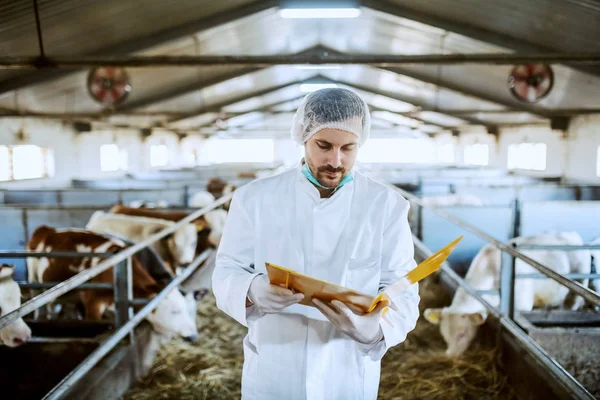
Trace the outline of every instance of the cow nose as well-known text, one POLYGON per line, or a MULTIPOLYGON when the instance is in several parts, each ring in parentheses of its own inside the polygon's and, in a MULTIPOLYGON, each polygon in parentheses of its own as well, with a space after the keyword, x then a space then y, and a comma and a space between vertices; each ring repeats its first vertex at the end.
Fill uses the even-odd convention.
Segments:
POLYGON ((23 339, 16 337, 13 340, 13 345, 16 347, 22 345, 25 341, 23 339))
POLYGON ((183 338, 186 342, 192 343, 196 341, 198 339, 199 335, 200 334, 192 334, 194 335, 187 336, 183 338))

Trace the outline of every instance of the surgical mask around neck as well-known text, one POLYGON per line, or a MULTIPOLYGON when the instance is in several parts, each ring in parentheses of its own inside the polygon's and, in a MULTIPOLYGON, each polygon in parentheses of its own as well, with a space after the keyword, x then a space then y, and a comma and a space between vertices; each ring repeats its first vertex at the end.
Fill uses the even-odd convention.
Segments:
POLYGON ((318 181, 314 176, 310 170, 307 163, 305 162, 301 170, 303 174, 310 182, 319 187, 328 190, 341 188, 340 187, 353 180, 353 177, 349 172, 336 187, 328 187, 321 185, 318 181))

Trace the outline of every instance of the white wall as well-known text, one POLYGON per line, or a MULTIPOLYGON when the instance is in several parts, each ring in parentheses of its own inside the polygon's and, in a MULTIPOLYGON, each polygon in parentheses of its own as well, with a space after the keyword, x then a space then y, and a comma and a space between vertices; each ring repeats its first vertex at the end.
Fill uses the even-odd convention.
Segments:
POLYGON ((24 120, 13 118, 1 118, 0 123, 0 145, 16 145, 31 144, 50 148, 54 150, 55 168, 55 174, 54 179, 37 179, 0 183, 1 188, 37 188, 64 184, 69 181, 74 172, 78 171, 79 165, 78 148, 74 141, 75 132, 70 125, 58 121, 36 120, 30 119, 24 120), (22 128, 26 136, 25 140, 19 141, 15 134, 22 128))
MULTIPOLYGON (((176 134, 165 131, 154 131, 152 135, 144 140, 137 130, 98 131, 77 134, 70 125, 55 121, 27 119, 24 123, 20 119, 2 118, 0 122, 0 145, 33 144, 53 148, 55 161, 55 178, 0 183, 2 188, 35 188, 65 185, 73 178, 91 179, 123 174, 102 172, 100 168, 100 145, 113 143, 128 150, 129 171, 133 173, 149 169, 149 149, 152 144, 165 144, 170 150, 171 167, 187 166, 181 153, 182 149, 201 148, 206 140, 199 136, 191 135, 180 141, 176 134), (27 137, 20 143, 14 135, 22 125, 27 137)), ((543 126, 512 127, 502 128, 498 138, 482 129, 474 128, 462 132, 459 138, 446 133, 435 137, 437 144, 455 143, 455 163, 462 164, 466 145, 476 143, 488 144, 490 148, 490 167, 507 168, 507 148, 511 143, 530 142, 542 142, 547 144, 547 171, 518 171, 522 173, 540 176, 564 176, 571 180, 600 183, 600 178, 596 176, 596 162, 597 150, 600 145, 600 114, 575 118, 571 123, 566 140, 562 138, 562 133, 543 126)), ((275 161, 290 166, 299 162, 302 150, 289 139, 289 132, 283 132, 275 138, 275 161)))
POLYGON ((600 115, 596 115, 580 116, 572 120, 568 130, 568 140, 566 160, 565 178, 568 180, 589 182, 600 183, 600 178, 596 174, 596 165, 598 148, 600 145, 600 115))

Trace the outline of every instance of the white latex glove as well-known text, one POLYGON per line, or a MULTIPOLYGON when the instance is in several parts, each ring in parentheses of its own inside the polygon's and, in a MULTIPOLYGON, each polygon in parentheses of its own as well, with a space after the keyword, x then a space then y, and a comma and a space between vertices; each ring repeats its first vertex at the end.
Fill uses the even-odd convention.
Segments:
POLYGON ((329 321, 337 327, 341 331, 356 341, 363 344, 374 344, 380 341, 383 337, 383 333, 379 324, 383 310, 388 306, 387 302, 381 302, 369 313, 354 312, 345 304, 337 300, 332 300, 332 303, 327 304, 317 299, 313 298, 313 302, 329 321))
POLYGON ((254 303, 260 312, 265 313, 277 313, 289 306, 300 302, 305 296, 301 293, 294 293, 290 290, 285 288, 272 285, 266 275, 258 275, 252 282, 249 289, 248 296, 251 302, 254 303))

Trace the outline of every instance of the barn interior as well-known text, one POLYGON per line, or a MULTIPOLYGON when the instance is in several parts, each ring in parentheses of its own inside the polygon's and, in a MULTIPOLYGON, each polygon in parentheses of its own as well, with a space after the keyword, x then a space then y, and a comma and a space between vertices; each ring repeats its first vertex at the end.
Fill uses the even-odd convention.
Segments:
POLYGON ((440 270, 420 283, 421 315, 416 329, 383 359, 379 398, 600 398, 600 227, 600 3, 594 0, 454 0, 228 0, 130 1, 2 0, 0 10, 0 264, 12 267, 12 277, 21 290, 20 308, 0 309, 0 332, 22 317, 32 334, 17 346, 0 346, 0 359, 20 367, 0 376, 12 398, 184 399, 241 397, 242 340, 247 330, 219 310, 209 287, 219 240, 205 234, 190 265, 178 268, 155 301, 132 298, 128 259, 144 249, 158 249, 163 238, 201 218, 213 235, 223 228, 231 198, 240 187, 296 167, 305 153, 290 137, 295 112, 309 93, 332 87, 351 89, 367 102, 371 118, 370 138, 359 150, 355 169, 391 187, 412 203, 409 220, 419 262, 461 235, 463 239, 440 270), (116 206, 172 215, 161 234, 132 241, 124 251, 64 282, 31 281, 30 257, 43 260, 45 250, 29 247, 38 227, 87 229, 95 212, 114 213, 116 206), (460 357, 448 356, 439 328, 425 318, 425 308, 448 306, 459 288, 484 301, 489 313, 471 348, 460 357), (195 296, 194 317, 200 337, 192 341, 161 337, 144 318, 176 286, 195 296), (42 312, 53 301, 85 284, 89 290, 113 290, 117 307, 110 317, 94 322, 65 310, 42 312), (581 299, 579 306, 534 306, 532 310, 517 309, 518 282, 551 282, 581 299), (479 288, 466 275, 486 244, 502 251, 502 267, 493 287, 479 288), (573 232, 579 240, 567 243, 513 246, 511 240, 550 232, 573 232), (544 251, 584 257, 586 268, 561 270, 536 257, 544 251), (93 283, 92 278, 111 267, 115 283, 93 283), (216 222, 209 213, 217 209, 223 219, 216 222), (22 374, 28 365, 35 365, 33 374, 22 374))

